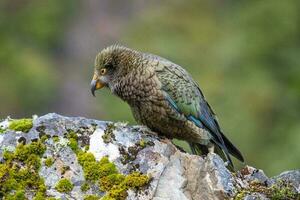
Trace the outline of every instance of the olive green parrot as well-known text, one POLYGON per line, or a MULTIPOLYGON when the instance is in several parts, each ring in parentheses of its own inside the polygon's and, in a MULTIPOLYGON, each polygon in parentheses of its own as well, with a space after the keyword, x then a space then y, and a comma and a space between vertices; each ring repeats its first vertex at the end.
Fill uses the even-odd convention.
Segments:
POLYGON ((118 45, 113 45, 102 50, 96 57, 94 75, 91 84, 91 90, 93 95, 95 95, 95 91, 103 87, 109 88, 112 93, 128 103, 137 122, 146 126, 161 135, 171 138, 175 138, 187 141, 189 144, 193 153, 198 155, 199 151, 203 154, 214 151, 215 146, 219 154, 223 154, 232 168, 233 166, 229 153, 243 162, 243 157, 239 150, 227 139, 221 130, 215 115, 205 98, 198 85, 187 71, 180 66, 168 60, 155 55, 140 52, 118 45))

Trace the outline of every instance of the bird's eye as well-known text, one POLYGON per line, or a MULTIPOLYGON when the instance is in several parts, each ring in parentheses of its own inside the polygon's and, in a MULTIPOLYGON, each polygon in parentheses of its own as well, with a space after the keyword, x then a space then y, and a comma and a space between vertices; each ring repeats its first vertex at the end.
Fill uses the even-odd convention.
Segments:
POLYGON ((101 76, 102 75, 105 75, 107 71, 107 69, 106 68, 102 68, 100 71, 101 76))

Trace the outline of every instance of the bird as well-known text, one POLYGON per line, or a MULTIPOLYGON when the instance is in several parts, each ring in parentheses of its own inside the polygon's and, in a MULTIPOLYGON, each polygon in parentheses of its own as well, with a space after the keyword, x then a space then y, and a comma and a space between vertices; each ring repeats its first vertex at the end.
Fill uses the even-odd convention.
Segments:
POLYGON ((166 59, 156 55, 148 53, 144 53, 124 46, 115 44, 105 48, 98 53, 95 60, 94 73, 91 83, 91 92, 95 97, 95 91, 104 88, 109 88, 111 92, 129 104, 133 115, 138 124, 144 125, 157 134, 174 140, 174 138, 186 141, 189 145, 193 154, 199 154, 206 155, 215 151, 223 157, 229 167, 234 168, 230 154, 242 162, 245 162, 241 153, 230 141, 224 134, 221 129, 216 116, 214 112, 206 100, 199 86, 193 79, 191 75, 182 67, 166 59))

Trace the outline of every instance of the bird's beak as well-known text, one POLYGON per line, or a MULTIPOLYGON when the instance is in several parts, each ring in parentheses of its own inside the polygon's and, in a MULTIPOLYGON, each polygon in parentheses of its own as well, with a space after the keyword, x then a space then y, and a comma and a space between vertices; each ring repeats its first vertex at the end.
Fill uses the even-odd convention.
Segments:
POLYGON ((98 76, 99 75, 94 74, 93 78, 91 82, 91 91, 94 97, 95 95, 95 91, 102 88, 103 86, 104 88, 104 85, 100 80, 98 76))

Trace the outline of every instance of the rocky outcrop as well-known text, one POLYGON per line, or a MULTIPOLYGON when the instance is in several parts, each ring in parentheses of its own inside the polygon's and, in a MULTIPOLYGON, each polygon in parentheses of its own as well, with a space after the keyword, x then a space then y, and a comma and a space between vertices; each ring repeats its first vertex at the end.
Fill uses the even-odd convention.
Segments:
POLYGON ((247 166, 237 173, 231 173, 226 167, 222 159, 217 155, 213 154, 203 157, 192 155, 181 151, 168 140, 159 138, 156 134, 141 126, 128 126, 123 123, 112 123, 77 117, 66 117, 55 114, 48 114, 41 117, 34 117, 31 124, 30 120, 17 121, 6 119, 0 123, 0 177, 0 197, 11 198, 18 195, 30 199, 45 199, 49 198, 72 199, 119 199, 190 200, 223 199, 299 199, 300 187, 300 170, 285 172, 273 178, 269 178, 260 170, 247 166), (35 183, 31 181, 34 176, 35 183), (26 129, 22 129, 25 125, 26 129))

